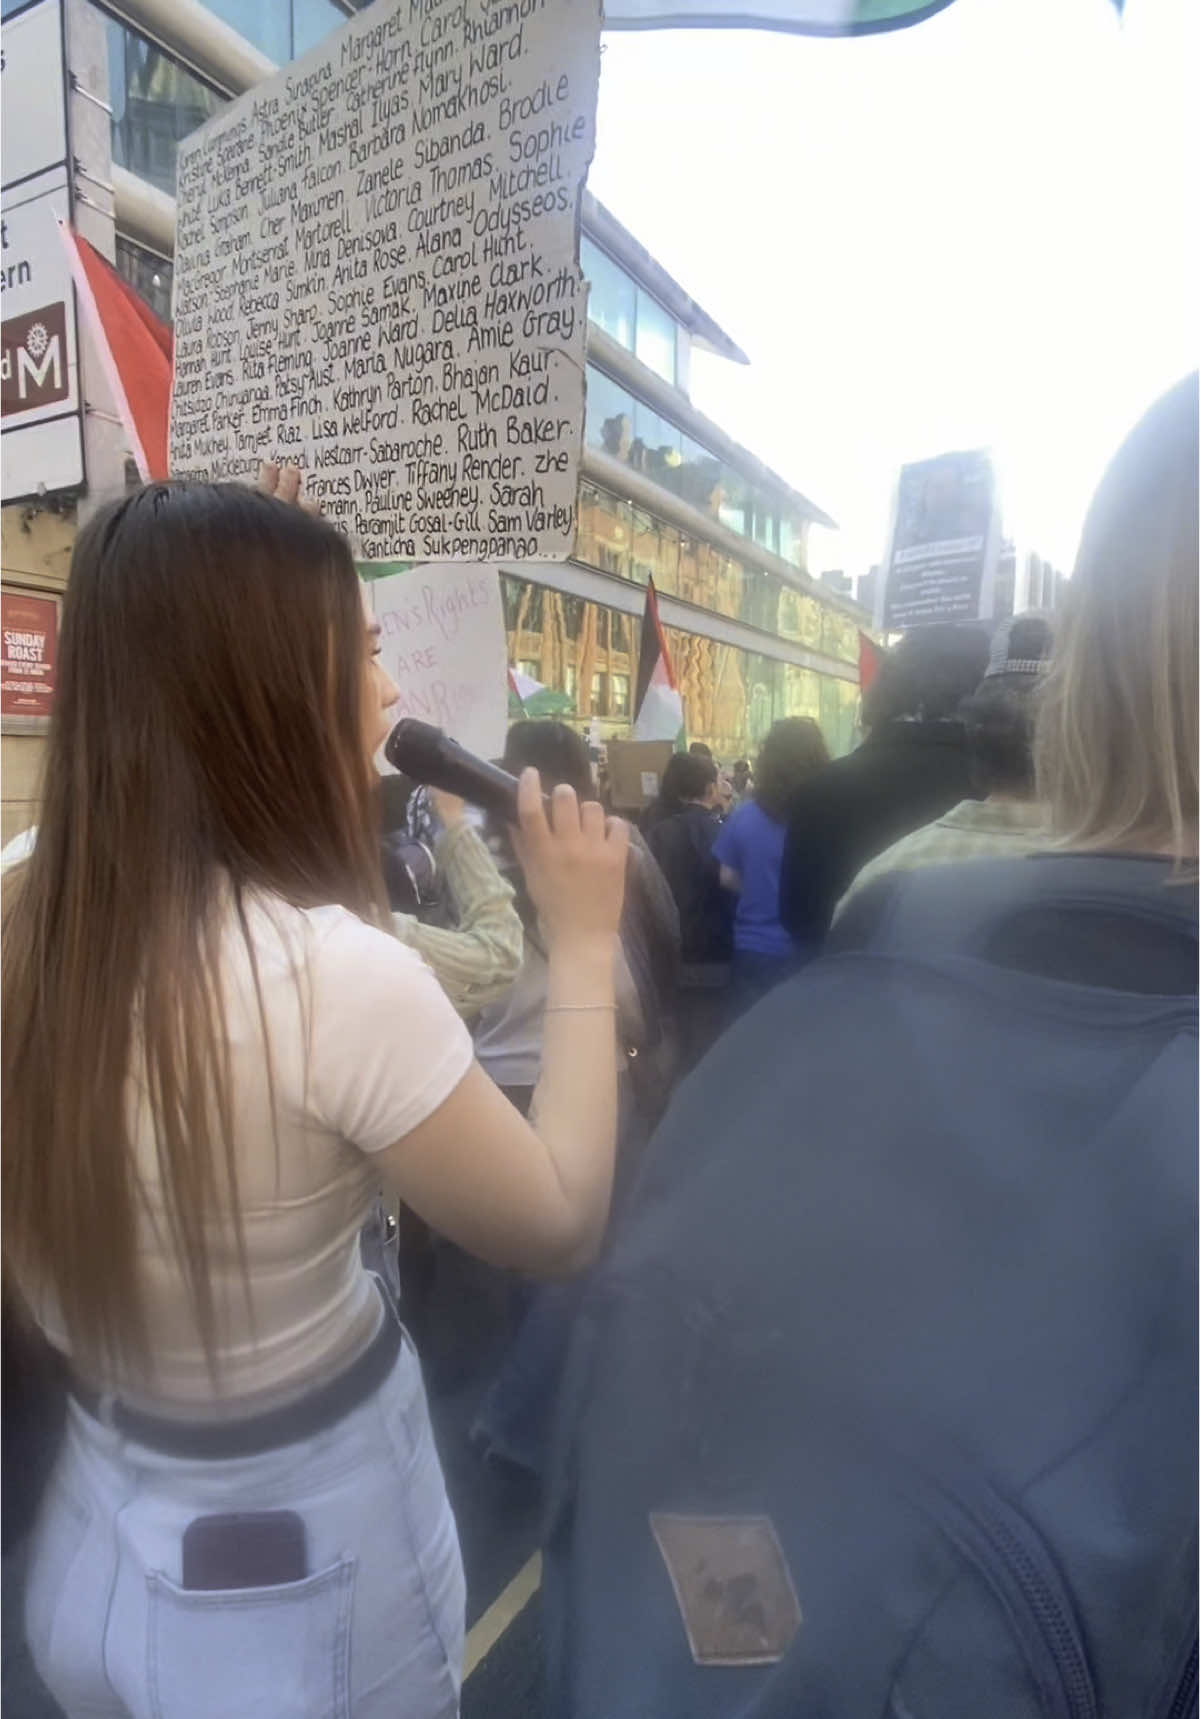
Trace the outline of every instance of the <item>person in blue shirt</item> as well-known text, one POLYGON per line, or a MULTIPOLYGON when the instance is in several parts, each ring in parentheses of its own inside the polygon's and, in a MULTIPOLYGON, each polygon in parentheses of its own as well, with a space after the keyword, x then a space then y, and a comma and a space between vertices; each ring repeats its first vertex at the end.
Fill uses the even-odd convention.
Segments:
POLYGON ((754 794, 737 807, 718 834, 712 851, 720 864, 722 885, 737 896, 734 924, 734 955, 731 1006, 739 1014, 816 952, 795 941, 779 920, 780 877, 786 830, 786 807, 800 785, 829 762, 829 754, 819 726, 810 718, 793 717, 777 721, 766 736, 756 765, 754 794))

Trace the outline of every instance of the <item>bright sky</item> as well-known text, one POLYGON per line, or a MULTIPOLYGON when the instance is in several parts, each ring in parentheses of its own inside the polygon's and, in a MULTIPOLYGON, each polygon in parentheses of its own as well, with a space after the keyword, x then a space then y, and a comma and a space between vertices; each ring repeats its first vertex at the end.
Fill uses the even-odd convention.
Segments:
POLYGON ((1088 498, 1109 455, 1147 403, 1196 362, 1200 279, 1195 240, 1200 136, 1194 86, 1200 37, 1198 0, 1127 0, 1123 22, 1109 0, 958 0, 930 22, 887 35, 842 42, 727 31, 607 34, 602 65, 598 146, 588 185, 750 354, 750 368, 695 354, 693 401, 840 521, 841 533, 813 532, 811 567, 863 572, 881 554, 897 466, 947 449, 991 445, 1001 477, 1006 533, 1069 567, 1088 498))

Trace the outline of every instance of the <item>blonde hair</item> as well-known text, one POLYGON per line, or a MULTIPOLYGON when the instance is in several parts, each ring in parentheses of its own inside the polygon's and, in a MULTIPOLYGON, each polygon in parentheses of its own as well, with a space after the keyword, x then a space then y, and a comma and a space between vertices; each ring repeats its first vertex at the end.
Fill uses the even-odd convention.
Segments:
POLYGON ((1040 706, 1035 753, 1039 792, 1048 804, 1055 831, 1067 847, 1168 853, 1178 864, 1195 856, 1198 809, 1198 678, 1197 376, 1192 374, 1157 402, 1129 435, 1106 471, 1087 515, 1056 654, 1040 706))

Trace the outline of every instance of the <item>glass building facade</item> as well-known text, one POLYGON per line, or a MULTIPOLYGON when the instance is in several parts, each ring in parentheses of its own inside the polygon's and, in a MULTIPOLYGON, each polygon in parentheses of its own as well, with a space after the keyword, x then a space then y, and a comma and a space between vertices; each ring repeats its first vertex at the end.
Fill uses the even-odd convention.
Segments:
MULTIPOLYGON (((108 17, 109 102, 112 109, 112 160, 171 195, 175 193, 178 143, 218 111, 229 97, 123 21, 108 17)), ((328 0, 205 0, 206 8, 279 65, 304 54, 348 18, 351 12, 328 0)))
POLYGON ((691 537, 635 505, 586 480, 581 484, 576 560, 644 585, 652 577, 658 590, 709 611, 851 664, 858 661, 858 627, 850 616, 789 585, 782 577, 735 559, 706 542, 691 537))
POLYGON ((681 334, 677 321, 665 307, 606 252, 585 235, 581 237, 580 256, 582 270, 590 285, 588 319, 670 385, 679 383, 679 346, 681 334))
POLYGON ((116 236, 116 268, 161 320, 169 323, 172 319, 172 297, 173 263, 122 235, 116 236))
POLYGON ((108 22, 109 99, 112 110, 112 161, 174 197, 178 143, 218 111, 228 98, 149 40, 111 17, 108 22))
POLYGON ((303 55, 346 20, 351 11, 335 4, 333 0, 203 0, 207 8, 265 55, 280 65, 303 55))
MULTIPOLYGON (((688 740, 704 740, 723 761, 753 755, 773 722, 785 716, 806 716, 817 720, 834 755, 849 751, 857 740, 858 689, 855 683, 669 626, 666 639, 684 701, 688 740)), ((565 693, 574 707, 566 717, 607 737, 627 732, 632 719, 631 704, 636 677, 641 618, 507 573, 502 576, 510 661, 520 671, 565 693)))
POLYGON ((805 557, 804 521, 787 507, 780 496, 755 483, 591 362, 587 367, 586 441, 589 445, 630 467, 735 532, 803 570, 805 557))

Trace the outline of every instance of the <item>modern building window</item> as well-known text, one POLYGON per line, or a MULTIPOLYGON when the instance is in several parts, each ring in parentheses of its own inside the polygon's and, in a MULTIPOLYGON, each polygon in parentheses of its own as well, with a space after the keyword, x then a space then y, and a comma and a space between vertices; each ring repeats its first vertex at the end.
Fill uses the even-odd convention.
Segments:
POLYGON ((580 261, 585 278, 589 281, 588 318, 625 349, 634 351, 636 332, 636 282, 585 235, 580 241, 580 261))
POLYGON ((203 0, 206 8, 266 56, 280 65, 302 56, 347 20, 351 13, 333 0, 203 0))
POLYGON ((678 493, 683 462, 682 433, 677 426, 657 413, 643 401, 635 399, 633 422, 634 438, 627 463, 667 489, 678 493))
POLYGON ((678 323, 671 313, 604 251, 585 235, 581 238, 580 257, 582 270, 590 285, 588 319, 672 386, 678 381, 677 359, 678 323))
POLYGON ((173 263, 119 234, 116 238, 116 265, 119 272, 163 321, 170 322, 172 318, 172 295, 173 263))
POLYGON ((585 430, 587 443, 622 463, 629 464, 633 440, 634 401, 631 395, 603 372, 590 364, 586 371, 586 421, 585 430))
POLYGON ((636 357, 663 380, 673 385, 676 381, 676 323, 668 311, 640 287, 637 296, 637 319, 635 349, 636 357))
POLYGON ((148 40, 115 19, 108 20, 109 101, 112 108, 112 155, 115 162, 174 196, 176 187, 176 163, 178 142, 200 126, 223 106, 227 98, 148 40))
POLYGON ((782 497, 758 486, 594 365, 587 367, 586 443, 638 471, 700 511, 718 519, 730 530, 755 542, 804 570, 806 531, 804 519, 790 513, 782 497))

